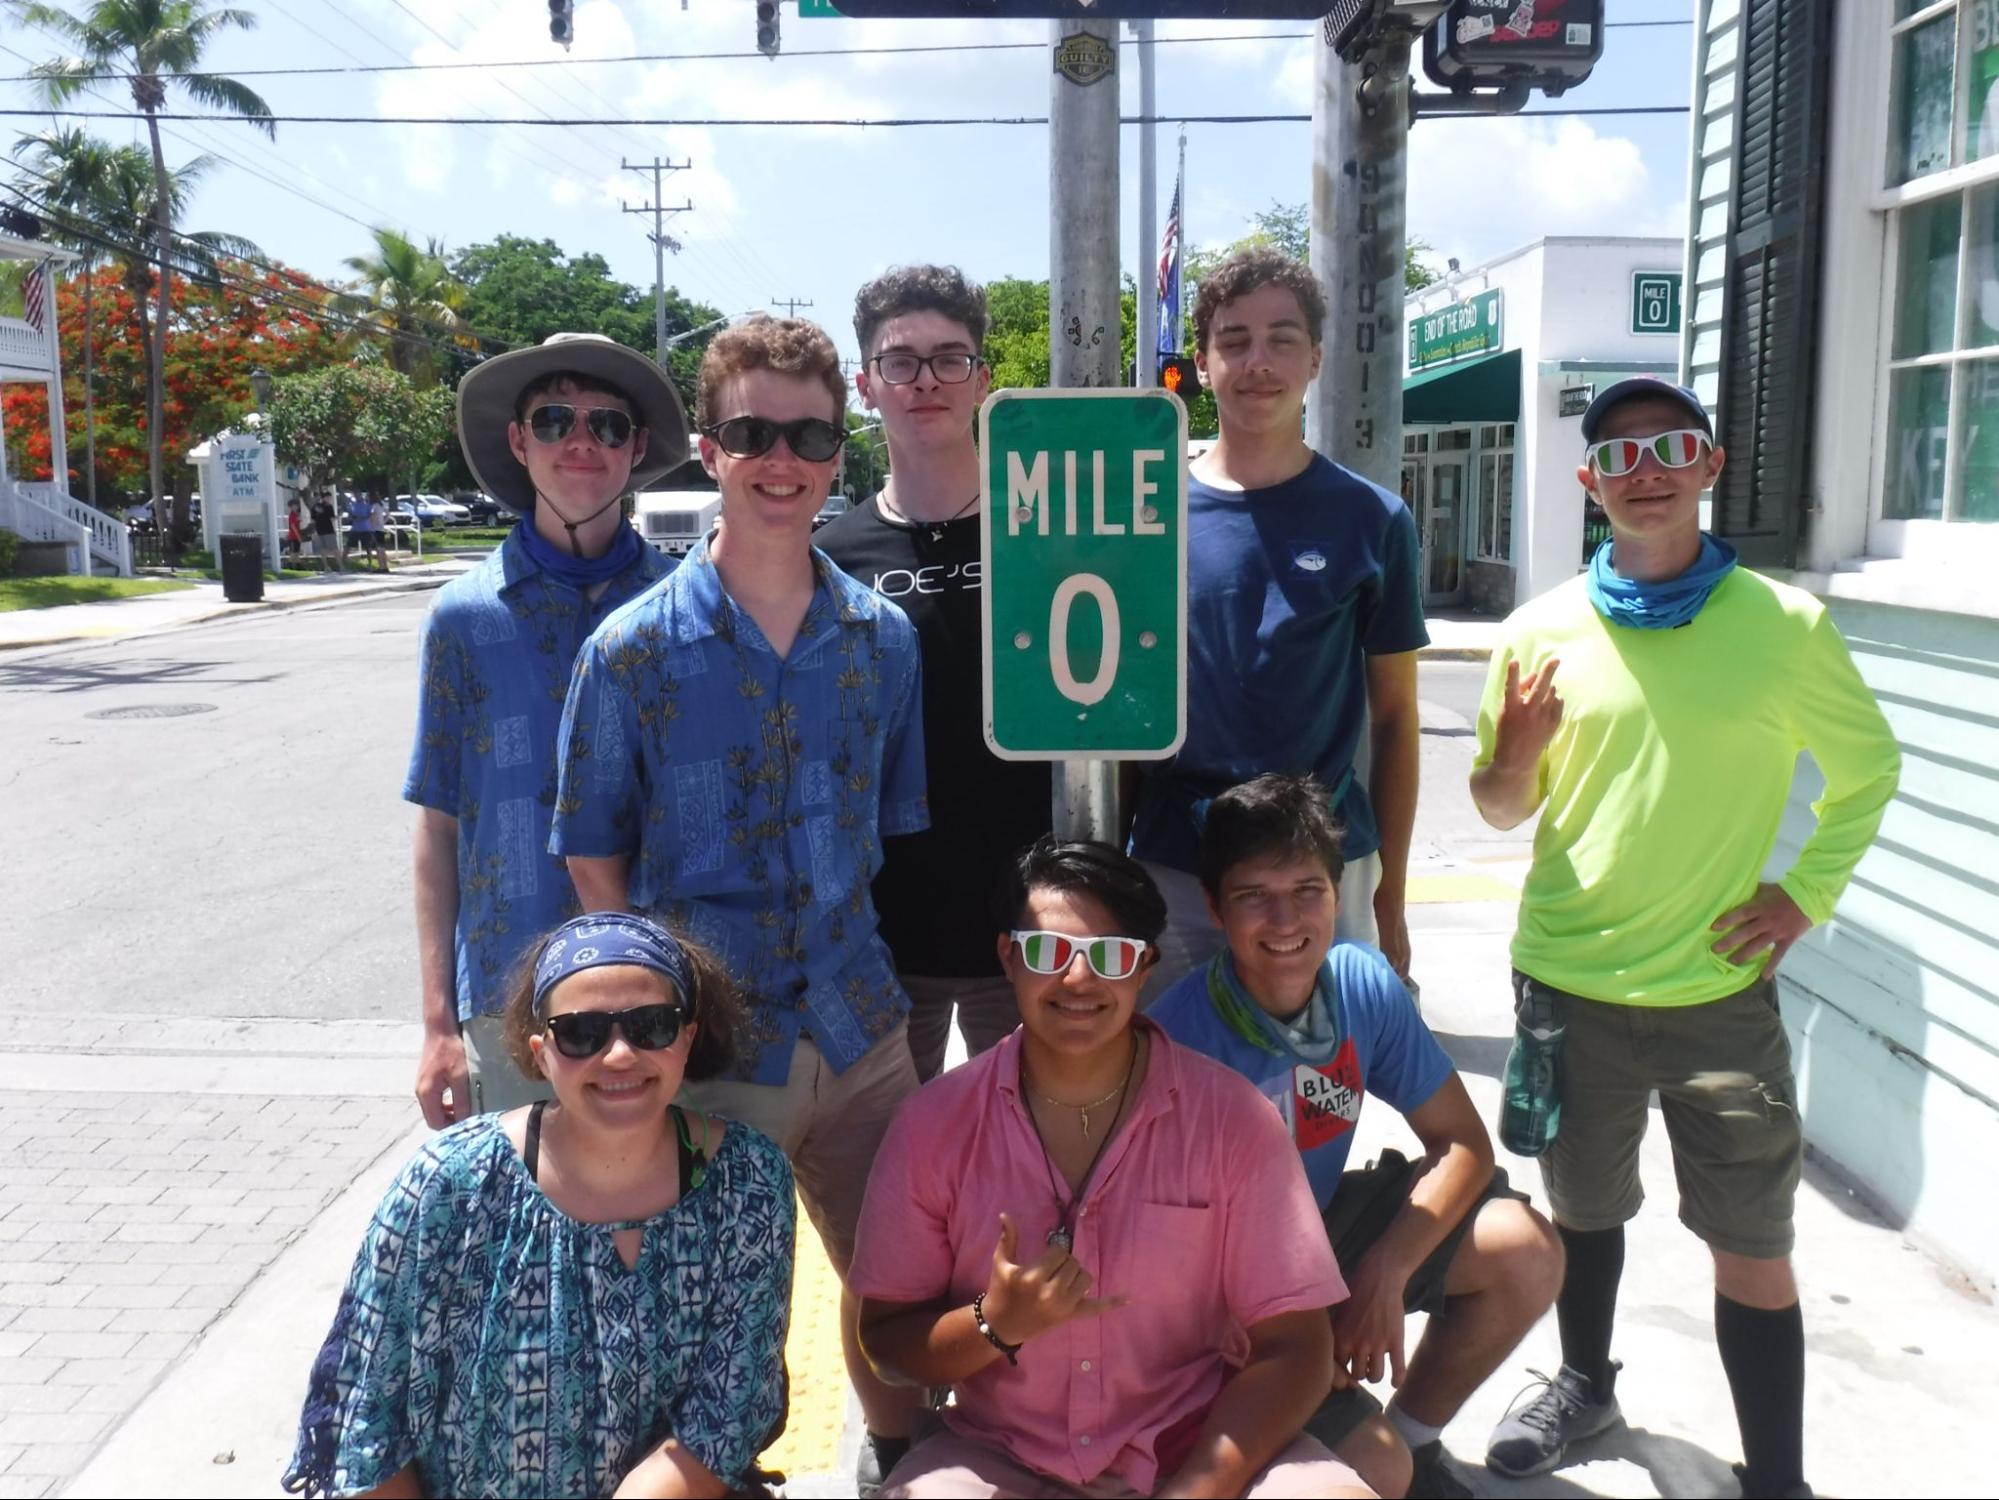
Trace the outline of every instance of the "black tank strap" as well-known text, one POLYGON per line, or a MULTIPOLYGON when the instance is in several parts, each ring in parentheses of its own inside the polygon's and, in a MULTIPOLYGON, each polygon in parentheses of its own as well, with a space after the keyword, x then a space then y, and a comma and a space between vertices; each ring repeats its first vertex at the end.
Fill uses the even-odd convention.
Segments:
POLYGON ((531 1180, 538 1182, 538 1171, 542 1125, 547 1101, 541 1099, 531 1105, 526 1128, 523 1151, 524 1162, 531 1180))

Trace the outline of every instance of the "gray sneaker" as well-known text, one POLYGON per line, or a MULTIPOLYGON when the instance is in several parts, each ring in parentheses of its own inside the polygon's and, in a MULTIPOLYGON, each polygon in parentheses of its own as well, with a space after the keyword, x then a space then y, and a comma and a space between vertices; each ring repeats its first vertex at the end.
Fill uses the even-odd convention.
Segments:
MULTIPOLYGON (((1601 1403, 1595 1401, 1590 1379, 1565 1364, 1553 1378, 1531 1370, 1542 1389, 1526 1406, 1515 1405, 1493 1430, 1486 1458, 1487 1468, 1509 1478, 1523 1478, 1547 1472, 1562 1462, 1569 1444, 1595 1436, 1622 1419, 1614 1393, 1601 1403)), ((1622 1366, 1612 1361, 1613 1374, 1622 1366)))

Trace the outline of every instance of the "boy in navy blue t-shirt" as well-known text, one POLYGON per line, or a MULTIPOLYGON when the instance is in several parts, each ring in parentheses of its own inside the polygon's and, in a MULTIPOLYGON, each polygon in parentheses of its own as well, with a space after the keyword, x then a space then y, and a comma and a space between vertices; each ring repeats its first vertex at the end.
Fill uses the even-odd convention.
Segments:
POLYGON ((1323 290, 1306 266, 1266 247, 1231 256, 1202 280, 1193 311, 1197 365, 1218 406, 1219 438, 1189 469, 1187 732, 1177 755, 1147 771, 1137 802, 1130 846, 1168 899, 1169 922, 1148 997, 1208 959, 1218 943, 1195 875, 1201 823, 1208 801, 1229 787, 1271 771, 1317 776, 1344 831, 1337 936, 1377 946, 1406 978, 1411 966, 1403 899, 1419 777, 1417 652, 1428 641, 1421 603, 1417 527, 1402 498, 1317 454, 1303 439, 1302 404, 1320 365, 1326 308, 1323 290), (1365 729, 1368 770, 1355 774, 1365 729))
POLYGON ((1470 1494, 1444 1466, 1440 1432, 1553 1302, 1563 1274, 1558 1236, 1494 1166, 1493 1145, 1454 1067, 1415 1009, 1396 971, 1375 948, 1333 939, 1342 863, 1342 834, 1323 785, 1309 777, 1269 774, 1224 792, 1209 804, 1200 846, 1200 881, 1227 946, 1164 993, 1147 1012, 1171 1037, 1236 1070, 1268 1096, 1292 1133, 1352 1295, 1331 1310, 1336 1346, 1335 1391, 1308 1428, 1385 1496, 1470 1494), (1413 1163, 1392 1151, 1360 1171, 1346 1168, 1354 1129, 1369 1092, 1403 1115, 1425 1149, 1413 1163), (1404 1318, 1417 1309, 1433 1315, 1418 1350, 1404 1362, 1404 1318), (1360 1383, 1385 1376, 1398 1388, 1384 1418, 1360 1383))

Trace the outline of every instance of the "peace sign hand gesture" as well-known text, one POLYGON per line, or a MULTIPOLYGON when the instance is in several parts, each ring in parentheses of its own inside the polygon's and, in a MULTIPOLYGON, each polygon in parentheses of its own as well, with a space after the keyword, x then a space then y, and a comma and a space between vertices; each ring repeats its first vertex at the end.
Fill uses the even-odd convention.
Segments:
POLYGON ((1068 1250, 1052 1245, 1030 1265, 1021 1265, 1018 1255, 1018 1231, 1010 1216, 1002 1212, 992 1271, 982 1304, 987 1324, 1002 1341, 1018 1345, 1076 1318, 1101 1315, 1129 1304, 1130 1296, 1092 1297, 1092 1277, 1068 1250))
POLYGON ((1519 660, 1508 660, 1504 692, 1494 738, 1493 762, 1510 770, 1535 765, 1561 723, 1564 705, 1553 684, 1560 661, 1552 656, 1523 681, 1519 660))

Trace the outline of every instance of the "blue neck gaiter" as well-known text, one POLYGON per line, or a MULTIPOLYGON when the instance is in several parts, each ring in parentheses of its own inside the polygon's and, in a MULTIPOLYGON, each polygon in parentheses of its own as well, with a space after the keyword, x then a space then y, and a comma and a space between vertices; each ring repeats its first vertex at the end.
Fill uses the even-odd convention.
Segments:
POLYGON ((1611 564, 1614 541, 1606 541, 1592 554, 1587 571, 1587 588, 1592 604, 1603 617, 1615 625, 1640 629, 1671 629, 1688 623, 1698 614, 1721 581, 1737 566, 1738 554, 1733 545, 1702 532, 1700 554, 1692 566, 1674 578, 1645 582, 1618 577, 1611 564))
POLYGON ((614 578, 637 562, 644 544, 632 526, 620 524, 609 550, 598 558, 580 558, 544 538, 535 528, 530 517, 519 521, 515 534, 528 556, 540 570, 569 587, 586 590, 614 578))

